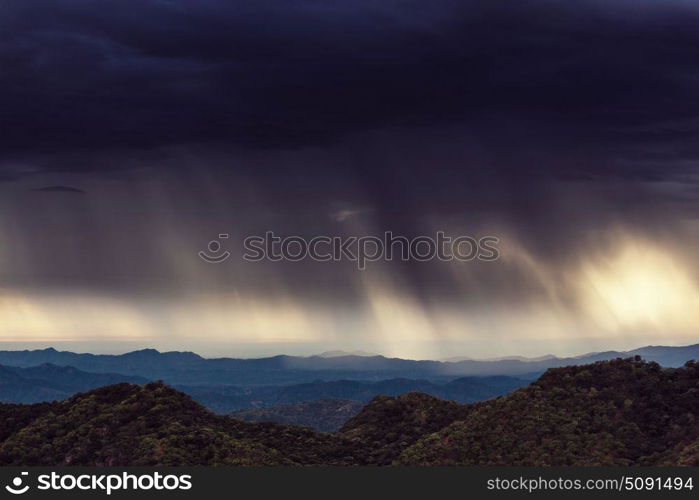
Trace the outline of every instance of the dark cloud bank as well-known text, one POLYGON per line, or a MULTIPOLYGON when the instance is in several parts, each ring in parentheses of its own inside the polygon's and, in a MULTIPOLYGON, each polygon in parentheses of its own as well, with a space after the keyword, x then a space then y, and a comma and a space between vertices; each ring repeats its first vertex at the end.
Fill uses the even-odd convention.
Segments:
MULTIPOLYGON (((6 0, 0 8, 0 179, 5 193, 15 185, 74 185, 91 196, 27 201, 16 195, 9 207, 20 212, 12 226, 17 243, 7 251, 21 262, 5 277, 8 283, 113 287, 143 285, 169 290, 177 263, 163 257, 165 242, 194 252, 220 231, 258 234, 268 229, 309 235, 350 231, 331 215, 340 211, 356 212, 363 231, 389 230, 413 235, 441 228, 483 233, 503 231, 555 265, 599 243, 594 235, 615 223, 682 243, 684 221, 696 219, 699 148, 699 9, 690 1, 366 1, 41 1, 6 0), (54 241, 50 255, 38 238, 54 241)), ((351 288, 334 272, 309 274, 304 264, 275 266, 276 280, 321 296, 351 296, 351 288)), ((406 290, 420 298, 453 293, 451 273, 433 266, 394 264, 406 290)), ((523 271, 504 265, 487 273, 471 296, 539 293, 523 271)), ((239 272, 237 284, 265 289, 265 279, 239 272)))

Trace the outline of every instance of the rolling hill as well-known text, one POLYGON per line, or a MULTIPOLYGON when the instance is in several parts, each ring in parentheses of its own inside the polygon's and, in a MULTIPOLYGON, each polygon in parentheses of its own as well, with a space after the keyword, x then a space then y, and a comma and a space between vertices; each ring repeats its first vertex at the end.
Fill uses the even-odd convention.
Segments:
POLYGON ((697 465, 696 443, 699 433, 699 363, 691 362, 679 369, 663 369, 657 364, 644 362, 637 358, 548 370, 537 382, 504 397, 471 405, 467 418, 456 421, 436 433, 424 436, 400 455, 398 463, 404 465, 651 465, 678 464, 697 465))
POLYGON ((120 384, 106 387, 72 397, 64 402, 23 406, 0 404, 3 440, 0 444, 0 465, 104 465, 108 466, 143 465, 256 465, 351 464, 353 445, 339 436, 317 434, 309 429, 268 424, 252 424, 213 414, 187 396, 156 381, 145 385, 120 384))

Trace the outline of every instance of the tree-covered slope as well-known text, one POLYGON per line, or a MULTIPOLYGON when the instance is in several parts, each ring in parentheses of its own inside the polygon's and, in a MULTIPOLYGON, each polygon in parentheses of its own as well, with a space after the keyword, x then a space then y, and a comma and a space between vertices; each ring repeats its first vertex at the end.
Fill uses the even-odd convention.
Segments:
POLYGON ((411 393, 396 397, 378 396, 360 413, 341 428, 340 433, 359 445, 364 452, 365 460, 369 463, 380 465, 388 465, 399 456, 402 451, 424 435, 435 432, 456 420, 466 418, 470 411, 469 407, 420 393, 411 393))
POLYGON ((334 399, 322 399, 320 400, 310 401, 260 408, 253 408, 230 413, 233 418, 249 422, 271 422, 290 425, 298 425, 312 428, 321 432, 332 432, 336 431, 351 418, 362 410, 364 404, 358 401, 334 399))
POLYGON ((663 369, 655 363, 646 363, 637 358, 632 360, 616 360, 549 370, 536 382, 507 396, 471 405, 472 410, 465 418, 421 439, 401 454, 398 463, 408 465, 646 465, 678 462, 689 463, 696 459, 696 440, 699 435, 699 364, 690 362, 680 369, 663 369))
POLYGON ((699 466, 699 438, 687 444, 682 444, 675 450, 667 455, 666 460, 661 464, 664 465, 691 466, 699 466))
POLYGON ((5 421, 12 417, 16 424, 6 424, 5 438, 0 445, 0 465, 273 465, 289 465, 311 463, 339 463, 352 453, 345 453, 341 439, 327 435, 319 435, 306 428, 246 423, 213 414, 187 396, 160 383, 150 383, 143 386, 120 384, 77 395, 61 403, 20 406, 16 405, 0 405, 0 418, 5 421))

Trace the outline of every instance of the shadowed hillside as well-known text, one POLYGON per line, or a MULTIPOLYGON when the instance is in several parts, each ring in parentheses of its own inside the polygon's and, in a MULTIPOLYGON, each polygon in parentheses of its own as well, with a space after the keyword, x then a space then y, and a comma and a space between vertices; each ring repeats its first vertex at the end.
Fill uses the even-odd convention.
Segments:
POLYGON ((467 417, 470 412, 469 407, 420 393, 411 393, 396 397, 378 396, 358 415, 345 424, 340 431, 342 435, 359 444, 366 454, 366 460, 370 463, 380 465, 388 465, 399 456, 402 451, 423 436, 435 432, 453 422, 467 417))
POLYGON ((255 408, 233 412, 231 417, 250 422, 274 422, 282 424, 306 426, 322 432, 335 432, 348 420, 361 411, 364 405, 360 402, 350 400, 322 399, 320 400, 310 401, 284 405, 280 405, 264 408, 255 408))

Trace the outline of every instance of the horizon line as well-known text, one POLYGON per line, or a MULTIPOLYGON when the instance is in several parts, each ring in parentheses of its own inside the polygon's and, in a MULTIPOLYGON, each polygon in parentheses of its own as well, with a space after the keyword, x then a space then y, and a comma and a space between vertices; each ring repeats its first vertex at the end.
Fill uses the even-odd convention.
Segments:
POLYGON ((648 344, 626 350, 620 350, 612 349, 596 351, 590 351, 575 355, 561 356, 550 353, 538 356, 506 355, 483 358, 472 358, 464 356, 452 356, 448 358, 434 359, 420 359, 405 357, 393 356, 377 353, 355 354, 359 351, 346 351, 342 349, 323 351, 319 353, 306 355, 294 355, 281 353, 267 356, 245 357, 222 356, 218 357, 207 357, 190 350, 160 350, 154 347, 148 347, 117 353, 101 353, 85 351, 84 352, 58 349, 51 345, 43 348, 29 349, 2 349, 4 343, 21 343, 0 341, 0 352, 21 352, 52 351, 80 355, 109 356, 117 357, 147 351, 153 351, 159 354, 191 354, 205 360, 230 359, 240 359, 245 360, 268 359, 278 357, 288 357, 307 358, 318 357, 327 359, 345 357, 355 357, 364 358, 381 357, 387 359, 399 359, 403 360, 448 363, 454 363, 470 361, 477 362, 497 362, 510 361, 533 362, 547 358, 552 359, 576 359, 597 354, 616 352, 623 354, 646 348, 685 348, 699 346, 699 342, 679 345, 653 344, 648 344), (330 353, 344 353, 342 354, 323 356, 330 353))

